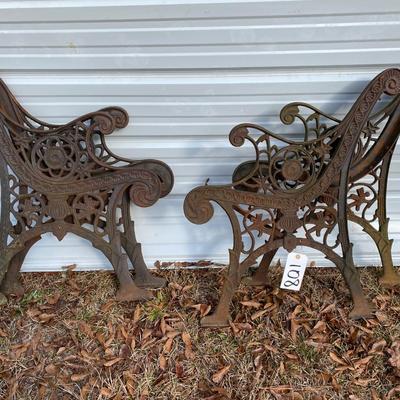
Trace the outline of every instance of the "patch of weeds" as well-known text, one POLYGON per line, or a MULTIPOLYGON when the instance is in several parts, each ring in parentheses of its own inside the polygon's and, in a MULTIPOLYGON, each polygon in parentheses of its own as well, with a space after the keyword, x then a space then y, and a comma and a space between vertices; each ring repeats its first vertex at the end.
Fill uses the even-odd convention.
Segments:
POLYGON ((349 374, 345 373, 341 373, 343 374, 339 374, 335 375, 335 377, 339 386, 342 388, 343 394, 345 394, 350 388, 351 390, 351 374, 349 377, 349 374))
POLYGON ((307 363, 308 364, 313 364, 315 365, 318 361, 320 357, 320 356, 318 352, 315 347, 311 346, 304 342, 300 342, 298 346, 296 348, 296 352, 303 362, 307 363))
POLYGON ((389 344, 392 342, 392 332, 389 330, 384 326, 379 325, 374 328, 373 335, 377 342, 378 341, 384 339, 388 345, 389 344))
POLYGON ((161 291, 159 291, 156 296, 153 300, 144 305, 144 310, 146 314, 147 319, 151 322, 155 322, 159 320, 166 314, 165 310, 167 305, 166 298, 165 294, 161 291))
POLYGON ((146 310, 147 315, 147 319, 151 322, 155 322, 161 319, 164 315, 164 314, 163 310, 157 307, 155 307, 148 310, 146 310))
POLYGON ((78 320, 82 320, 86 322, 89 322, 94 316, 94 311, 86 308, 83 308, 79 310, 76 315, 78 320))
POLYGON ((43 304, 46 294, 43 290, 37 289, 36 289, 24 294, 23 298, 21 299, 19 303, 20 307, 25 307, 30 304, 32 303, 43 304))
POLYGON ((374 370, 375 368, 377 372, 378 370, 382 376, 383 377, 385 377, 387 373, 388 374, 390 369, 390 365, 388 364, 385 356, 384 355, 376 354, 373 359, 374 370))
POLYGON ((225 343, 229 343, 231 340, 232 339, 232 335, 228 335, 228 334, 224 332, 220 332, 215 335, 220 341, 221 341, 225 343))
MULTIPOLYGON (((304 368, 305 364, 301 362, 295 361, 286 361, 284 364, 285 368, 282 374, 280 371, 280 375, 285 377, 290 376, 295 376, 304 375, 304 368)), ((307 369, 307 372, 313 371, 311 367, 310 369, 307 369)), ((285 383, 288 383, 287 379, 286 381, 285 379, 285 383)))
POLYGON ((212 338, 209 337, 205 340, 209 339, 208 340, 212 339, 213 343, 213 347, 214 353, 218 353, 228 348, 229 350, 235 349, 238 347, 238 343, 236 338, 232 335, 224 332, 214 332, 214 334, 212 338))
POLYGON ((304 342, 301 342, 297 348, 297 353, 302 360, 310 364, 314 364, 318 362, 319 356, 318 350, 313 346, 311 346, 304 342))

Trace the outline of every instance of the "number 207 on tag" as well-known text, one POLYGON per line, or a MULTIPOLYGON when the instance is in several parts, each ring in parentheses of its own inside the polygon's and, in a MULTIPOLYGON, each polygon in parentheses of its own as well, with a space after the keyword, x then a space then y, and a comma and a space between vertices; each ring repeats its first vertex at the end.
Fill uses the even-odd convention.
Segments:
POLYGON ((302 282, 307 264, 308 258, 306 255, 292 252, 288 254, 288 256, 284 270, 281 282, 280 288, 288 290, 299 291, 301 287, 302 282))

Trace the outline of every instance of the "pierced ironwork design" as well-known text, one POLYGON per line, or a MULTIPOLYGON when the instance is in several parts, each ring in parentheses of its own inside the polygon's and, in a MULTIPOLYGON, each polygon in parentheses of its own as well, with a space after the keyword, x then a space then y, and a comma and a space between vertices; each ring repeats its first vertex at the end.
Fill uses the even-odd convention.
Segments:
POLYGON ((120 285, 117 295, 117 300, 138 300, 150 298, 151 294, 146 288, 161 287, 165 281, 151 275, 143 259, 140 243, 136 241, 133 222, 130 216, 130 202, 142 207, 152 206, 160 197, 166 196, 173 187, 173 174, 167 164, 157 160, 132 160, 118 156, 109 149, 105 141, 105 136, 128 125, 128 116, 124 108, 110 107, 84 115, 64 125, 49 124, 30 115, 17 101, 4 83, 0 79, 0 154, 1 194, 0 295, 24 293, 18 281, 19 270, 29 249, 39 240, 44 233, 51 232, 60 240, 69 232, 87 239, 109 259, 115 269, 120 285), (128 258, 135 268, 135 281, 131 277, 128 267, 128 258))
POLYGON ((390 242, 387 238, 387 223, 385 202, 387 175, 391 155, 400 130, 400 69, 387 69, 370 82, 342 121, 305 103, 290 103, 282 109, 280 116, 283 123, 287 125, 299 120, 303 128, 303 141, 293 140, 276 134, 259 125, 248 123, 238 125, 232 129, 229 138, 232 145, 238 147, 249 143, 255 155, 252 159, 239 165, 234 172, 232 184, 216 186, 206 184, 193 189, 185 198, 184 209, 186 217, 193 223, 201 224, 207 222, 213 215, 212 201, 218 203, 227 214, 233 230, 233 247, 229 252, 229 265, 221 296, 215 312, 202 320, 202 326, 224 326, 228 324, 230 303, 243 275, 262 255, 260 266, 250 280, 249 284, 265 284, 267 269, 280 246, 291 252, 298 245, 307 246, 320 251, 339 268, 349 288, 354 306, 350 314, 351 318, 363 318, 371 315, 372 309, 362 290, 357 269, 354 265, 348 231, 348 220, 357 222, 368 232, 375 241, 381 254, 384 267, 384 280, 398 283, 399 279, 392 267, 390 252, 390 242), (391 102, 376 113, 373 109, 384 96, 391 98, 391 102), (366 218, 377 203, 378 207, 370 219, 366 218), (379 220, 378 229, 371 226, 375 220, 379 220))

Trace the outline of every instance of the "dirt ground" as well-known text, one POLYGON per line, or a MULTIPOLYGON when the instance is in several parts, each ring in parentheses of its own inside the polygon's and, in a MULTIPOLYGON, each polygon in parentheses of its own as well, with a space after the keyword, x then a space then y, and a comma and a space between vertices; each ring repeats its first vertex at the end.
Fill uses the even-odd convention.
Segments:
POLYGON ((377 310, 375 318, 356 322, 347 320, 351 298, 337 270, 308 268, 300 293, 278 290, 281 268, 275 267, 270 273, 270 285, 264 288, 241 287, 234 300, 232 311, 233 321, 230 327, 221 329, 204 329, 199 326, 200 317, 207 314, 216 303, 224 270, 162 270, 157 273, 169 279, 168 287, 155 292, 154 300, 141 304, 129 303, 119 304, 114 301, 116 286, 114 274, 106 272, 75 272, 70 269, 62 273, 25 273, 22 277, 26 292, 23 298, 13 298, 0 309, 0 399, 184 399, 349 399, 353 400, 400 399, 400 289, 382 289, 377 282, 378 270, 374 268, 362 270, 363 285, 377 310))

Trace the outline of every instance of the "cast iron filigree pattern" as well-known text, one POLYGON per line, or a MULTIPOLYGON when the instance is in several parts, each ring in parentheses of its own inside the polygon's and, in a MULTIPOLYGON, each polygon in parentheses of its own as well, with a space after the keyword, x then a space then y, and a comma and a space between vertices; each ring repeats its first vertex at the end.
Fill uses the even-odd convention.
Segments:
POLYGON ((1 291, 6 294, 13 293, 22 294, 22 289, 17 280, 18 272, 30 247, 40 239, 42 234, 51 232, 61 241, 69 231, 90 241, 94 246, 103 252, 113 265, 120 283, 117 298, 121 300, 136 300, 148 298, 151 293, 143 288, 161 286, 163 282, 149 273, 142 255, 140 243, 137 243, 129 210, 131 201, 142 208, 150 206, 169 193, 173 185, 173 175, 171 169, 163 162, 156 160, 132 160, 118 156, 109 149, 105 141, 105 136, 110 134, 116 129, 124 128, 128 123, 128 114, 120 107, 110 107, 84 115, 64 125, 49 124, 32 116, 18 103, 5 84, 0 79, 0 157, 2 206, 1 211, 1 242, 0 277, 1 291), (131 277, 128 268, 128 258, 135 268, 135 283, 131 277))
MULTIPOLYGON (((283 247, 290 252, 298 245, 311 247, 320 251, 339 268, 350 290, 354 305, 351 317, 358 318, 370 315, 371 308, 363 293, 357 272, 352 259, 352 247, 348 233, 348 220, 360 223, 376 242, 383 260, 390 255, 390 242, 387 238, 387 224, 385 200, 387 175, 391 154, 400 130, 400 69, 387 69, 370 82, 342 121, 305 103, 291 103, 283 108, 280 115, 283 123, 288 124, 298 121, 303 128, 303 141, 295 140, 274 133, 259 125, 248 123, 238 125, 232 129, 229 138, 232 145, 238 147, 247 142, 255 152, 252 159, 239 165, 233 173, 233 184, 216 186, 208 185, 195 188, 186 197, 184 207, 186 217, 191 221, 199 224, 207 222, 213 215, 212 201, 218 203, 229 216, 233 232, 233 247, 229 252, 229 265, 220 300, 214 314, 202 320, 203 326, 222 326, 228 323, 230 301, 243 275, 259 256, 264 257, 253 279, 254 283, 266 282, 263 276, 278 248, 283 247), (384 95, 392 99, 377 113, 372 110, 384 95), (370 223, 379 218, 379 228, 374 230, 370 223), (366 219, 377 202, 378 207, 370 220, 366 219), (256 238, 265 241, 256 245, 256 238), (245 236, 250 240, 244 241, 245 236)), ((385 275, 394 276, 392 265, 384 264, 385 275)))

